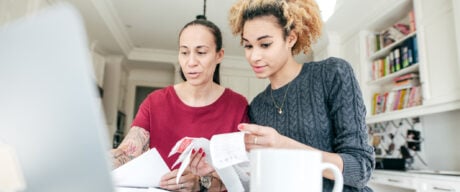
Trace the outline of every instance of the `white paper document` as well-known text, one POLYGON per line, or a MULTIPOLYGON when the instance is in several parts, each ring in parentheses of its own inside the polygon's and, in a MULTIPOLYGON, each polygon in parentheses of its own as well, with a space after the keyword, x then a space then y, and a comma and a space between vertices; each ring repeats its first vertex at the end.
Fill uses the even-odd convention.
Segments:
POLYGON ((230 192, 237 191, 244 191, 243 187, 236 172, 231 165, 249 161, 244 142, 244 132, 235 132, 233 133, 217 134, 212 137, 210 141, 205 138, 199 138, 185 137, 177 142, 171 151, 169 155, 170 156, 176 153, 181 153, 181 154, 173 166, 179 163, 182 163, 179 169, 176 179, 176 183, 178 183, 182 174, 190 162, 191 154, 192 150, 198 151, 201 147, 206 154, 206 160, 210 165, 214 167, 225 185, 230 192))
POLYGON ((115 186, 136 187, 158 187, 159 183, 162 176, 170 171, 168 167, 156 149, 153 148, 138 157, 132 160, 116 169, 112 171, 113 181, 114 179, 115 186))
POLYGON ((217 169, 221 169, 243 162, 249 161, 247 153, 245 149, 244 136, 244 132, 237 132, 235 133, 214 135, 211 139, 210 144, 210 150, 212 161, 212 165, 217 169))
POLYGON ((128 188, 120 187, 116 187, 115 190, 115 192, 166 192, 169 190, 165 190, 157 188, 128 188))

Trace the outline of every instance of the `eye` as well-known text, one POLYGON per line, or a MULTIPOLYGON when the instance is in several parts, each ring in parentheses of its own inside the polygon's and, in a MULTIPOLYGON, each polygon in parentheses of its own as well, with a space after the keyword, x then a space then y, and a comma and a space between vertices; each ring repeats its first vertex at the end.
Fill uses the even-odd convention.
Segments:
POLYGON ((260 46, 263 48, 267 48, 273 43, 262 43, 260 46))
POLYGON ((196 52, 200 55, 204 55, 208 52, 196 52))
POLYGON ((183 51, 179 53, 182 55, 187 55, 189 53, 185 51, 183 51))
POLYGON ((248 49, 250 49, 254 46, 247 44, 243 46, 245 47, 243 48, 248 49))

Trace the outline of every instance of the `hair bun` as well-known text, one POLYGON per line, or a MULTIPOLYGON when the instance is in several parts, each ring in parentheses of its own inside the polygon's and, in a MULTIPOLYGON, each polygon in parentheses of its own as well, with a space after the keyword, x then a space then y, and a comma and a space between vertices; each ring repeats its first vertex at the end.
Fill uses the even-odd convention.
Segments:
POLYGON ((197 20, 202 19, 203 20, 207 20, 206 16, 204 15, 197 15, 196 18, 197 20))

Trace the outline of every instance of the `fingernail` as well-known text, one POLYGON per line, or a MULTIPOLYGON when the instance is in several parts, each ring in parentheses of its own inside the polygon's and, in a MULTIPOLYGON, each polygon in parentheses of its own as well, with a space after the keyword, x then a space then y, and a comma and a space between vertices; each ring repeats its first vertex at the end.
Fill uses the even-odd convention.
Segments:
POLYGON ((195 149, 192 149, 192 154, 195 154, 195 149))
POLYGON ((203 152, 202 155, 202 157, 205 157, 206 155, 207 154, 203 152))
POLYGON ((198 152, 199 153, 203 153, 201 152, 203 151, 201 147, 198 152))

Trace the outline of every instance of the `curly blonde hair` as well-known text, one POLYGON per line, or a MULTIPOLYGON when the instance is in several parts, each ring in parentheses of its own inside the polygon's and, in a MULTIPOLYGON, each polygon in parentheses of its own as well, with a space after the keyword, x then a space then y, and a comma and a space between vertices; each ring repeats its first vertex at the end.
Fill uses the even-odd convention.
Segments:
POLYGON ((316 40, 320 37, 323 23, 320 16, 320 12, 318 6, 314 0, 238 0, 238 2, 234 4, 230 10, 229 17, 230 25, 233 35, 240 34, 242 37, 244 23, 249 20, 259 17, 272 15, 276 17, 279 25, 283 30, 285 38, 292 30, 296 33, 298 38, 296 43, 292 49, 292 54, 296 55, 302 51, 306 54, 310 51, 312 43, 317 41, 316 40))

